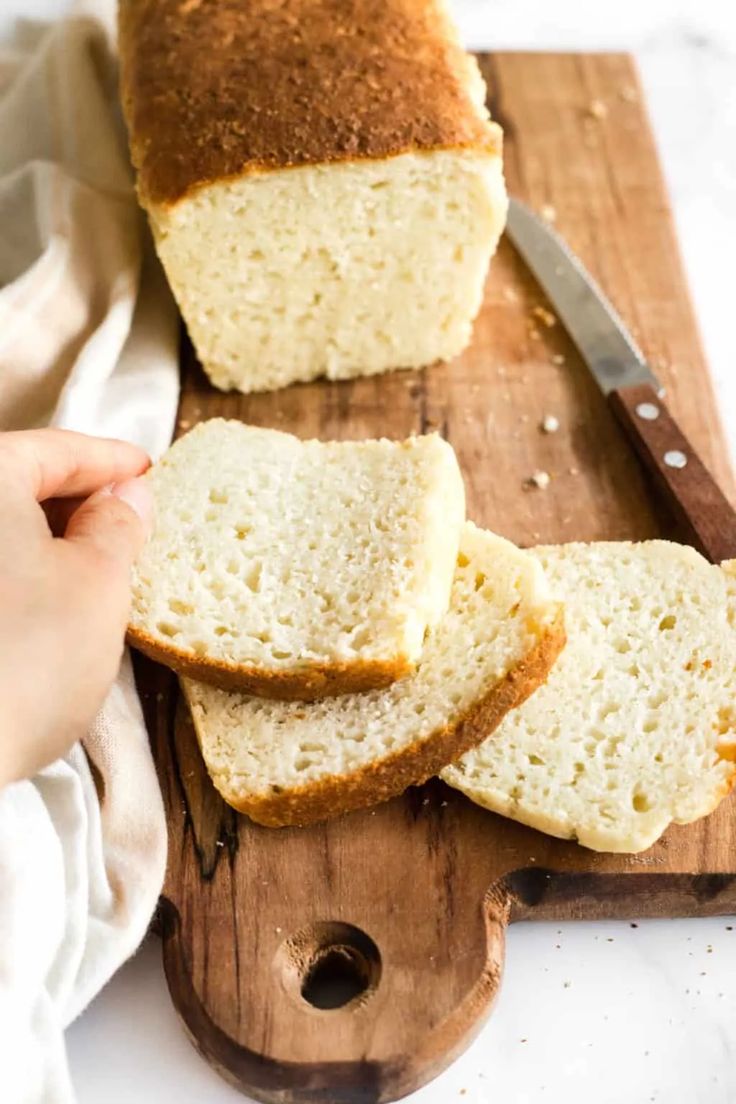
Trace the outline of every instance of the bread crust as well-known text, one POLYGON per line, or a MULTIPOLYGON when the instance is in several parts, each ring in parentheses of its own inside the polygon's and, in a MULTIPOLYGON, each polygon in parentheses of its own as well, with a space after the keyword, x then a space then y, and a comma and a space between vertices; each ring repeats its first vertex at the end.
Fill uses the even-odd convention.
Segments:
POLYGON ((360 660, 353 663, 316 664, 282 671, 229 664, 219 659, 197 656, 171 645, 163 645, 154 637, 140 629, 129 626, 126 636, 127 643, 152 659, 172 669, 179 675, 212 685, 227 691, 234 691, 274 700, 310 702, 344 694, 384 688, 413 672, 415 666, 405 657, 398 657, 393 662, 360 660))
POLYGON ((409 152, 459 148, 500 155, 501 130, 489 121, 479 101, 480 78, 474 60, 465 53, 441 0, 247 0, 120 0, 119 35, 122 101, 143 205, 172 205, 199 187, 254 172, 341 161, 386 158, 409 152))
MULTIPOLYGON (((423 740, 350 774, 325 779, 280 793, 271 793, 250 799, 244 799, 213 782, 226 802, 258 823, 268 827, 301 826, 330 819, 341 814, 375 805, 401 793, 410 785, 422 783, 488 737, 499 724, 508 711, 522 704, 546 679, 565 643, 564 614, 561 606, 555 618, 533 649, 457 722, 436 730, 423 740)), ((197 719, 193 714, 194 726, 198 736, 197 719)))

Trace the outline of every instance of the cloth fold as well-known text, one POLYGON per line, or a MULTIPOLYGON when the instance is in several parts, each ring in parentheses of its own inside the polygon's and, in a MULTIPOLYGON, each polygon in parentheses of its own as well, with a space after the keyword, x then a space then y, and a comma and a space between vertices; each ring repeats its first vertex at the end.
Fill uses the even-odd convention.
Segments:
MULTIPOLYGON (((157 457, 171 440, 178 396, 178 317, 136 201, 117 100, 117 79, 112 38, 113 0, 91 0, 76 7, 69 19, 49 29, 25 24, 0 59, 0 430, 49 424, 133 441, 157 457)), ((142 940, 156 904, 164 875, 166 840, 163 807, 127 654, 117 681, 83 745, 33 778, 0 791, 0 1053, 2 1057, 2 1100, 12 1104, 69 1104, 73 1099, 62 1033, 142 940)))

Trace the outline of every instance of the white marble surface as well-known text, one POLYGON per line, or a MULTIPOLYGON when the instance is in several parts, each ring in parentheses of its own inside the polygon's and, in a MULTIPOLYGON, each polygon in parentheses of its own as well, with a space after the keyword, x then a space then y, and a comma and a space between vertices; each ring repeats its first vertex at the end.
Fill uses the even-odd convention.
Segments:
MULTIPOLYGON (((473 1104, 562 1104, 647 1104, 735 1104, 736 1093, 736 920, 724 920, 550 925, 517 925, 508 933, 506 977, 495 1013, 471 1049, 434 1083, 411 1097, 413 1104, 447 1104, 455 1099, 473 1104)), ((555 0, 456 0, 454 5, 466 42, 474 47, 559 49, 622 48, 637 52, 673 202, 692 290, 732 447, 736 451, 736 330, 731 259, 736 245, 736 18, 732 0, 555 0)), ((115 1104, 176 1100, 178 1104, 224 1104, 243 1100, 200 1060, 182 1033, 168 999, 155 940, 150 940, 69 1031, 69 1051, 80 1104, 115 1104)), ((67 8, 65 0, 1 0, 0 36, 6 31, 14 14, 53 18, 67 8)))

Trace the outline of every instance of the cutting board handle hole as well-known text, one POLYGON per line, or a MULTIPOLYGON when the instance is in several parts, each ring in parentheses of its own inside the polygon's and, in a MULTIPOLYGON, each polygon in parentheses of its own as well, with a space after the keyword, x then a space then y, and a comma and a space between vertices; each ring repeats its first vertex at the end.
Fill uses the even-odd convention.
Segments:
POLYGON ((317 922, 301 930, 284 942, 277 953, 277 965, 287 988, 303 1002, 320 1011, 328 1011, 363 1005, 378 986, 381 973, 381 957, 377 946, 367 934, 355 926, 339 922, 317 922))

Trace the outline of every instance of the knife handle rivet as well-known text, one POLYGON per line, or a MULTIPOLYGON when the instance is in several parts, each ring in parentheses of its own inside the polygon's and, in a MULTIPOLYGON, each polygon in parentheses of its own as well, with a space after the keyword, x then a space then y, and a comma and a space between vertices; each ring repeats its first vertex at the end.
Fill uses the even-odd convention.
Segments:
POLYGON ((636 414, 641 418, 648 421, 654 421, 659 417, 660 409, 654 404, 650 402, 641 402, 636 407, 636 414))
POLYGON ((681 469, 687 465, 687 457, 681 450, 670 450, 665 453, 663 458, 666 465, 672 468, 681 469))

